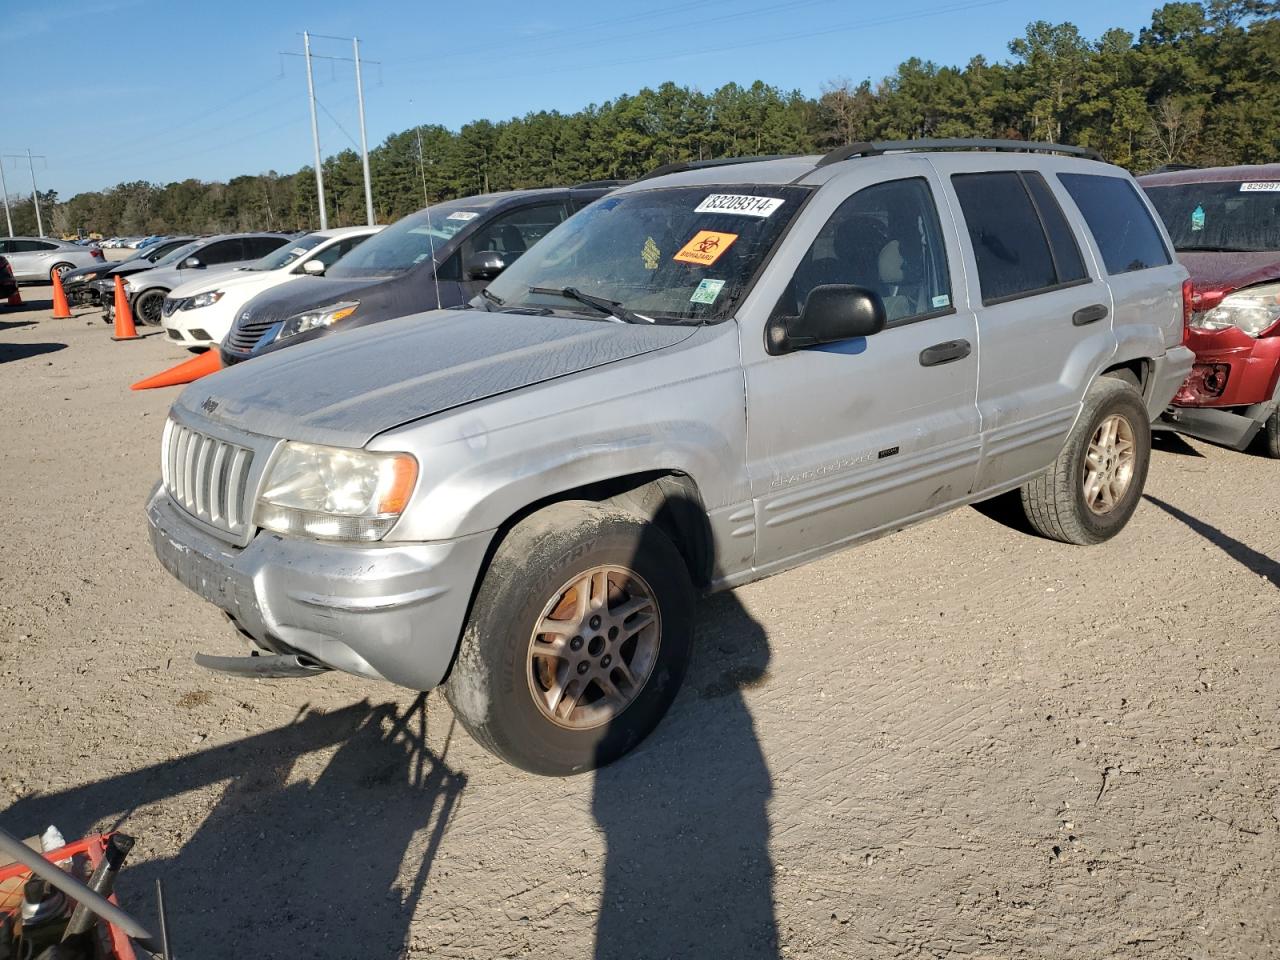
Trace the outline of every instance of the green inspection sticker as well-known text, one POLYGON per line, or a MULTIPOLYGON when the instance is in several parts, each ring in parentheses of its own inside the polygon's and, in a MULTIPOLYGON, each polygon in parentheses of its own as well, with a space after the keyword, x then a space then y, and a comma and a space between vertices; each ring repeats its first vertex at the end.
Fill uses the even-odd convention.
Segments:
POLYGON ((690 302, 709 305, 715 302, 727 281, 720 279, 702 279, 690 298, 690 302))

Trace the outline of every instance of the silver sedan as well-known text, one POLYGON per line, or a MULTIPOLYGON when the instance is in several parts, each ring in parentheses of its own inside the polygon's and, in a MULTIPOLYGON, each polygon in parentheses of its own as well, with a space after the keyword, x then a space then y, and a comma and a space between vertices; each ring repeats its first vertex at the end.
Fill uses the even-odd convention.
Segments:
POLYGON ((54 272, 63 275, 71 270, 104 263, 103 253, 95 246, 85 247, 74 243, 48 238, 24 237, 0 238, 0 255, 5 257, 13 268, 14 277, 18 282, 51 281, 54 272))

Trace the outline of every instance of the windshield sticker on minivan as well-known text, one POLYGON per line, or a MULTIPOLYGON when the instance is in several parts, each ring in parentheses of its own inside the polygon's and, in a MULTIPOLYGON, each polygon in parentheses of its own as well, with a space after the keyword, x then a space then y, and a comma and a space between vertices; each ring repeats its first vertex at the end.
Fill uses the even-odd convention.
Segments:
POLYGON ((1271 182, 1247 182, 1241 183, 1240 192, 1280 192, 1280 181, 1273 181, 1271 182))
POLYGON ((672 258, 676 261, 705 266, 711 266, 722 256, 738 237, 738 234, 701 230, 672 258))
POLYGON ((469 221, 475 219, 478 215, 478 213, 469 211, 458 211, 447 215, 446 220, 469 221))
POLYGON ((726 283, 724 279, 702 279, 690 298, 690 302, 709 305, 714 303, 726 283))
POLYGON ((661 250, 656 244, 652 237, 647 237, 641 252, 641 257, 646 269, 652 271, 658 269, 661 258, 661 250))
POLYGON ((695 209, 694 213, 717 213, 750 216, 764 218, 771 216, 785 201, 781 198, 761 197, 746 195, 725 195, 716 194, 706 197, 695 209))

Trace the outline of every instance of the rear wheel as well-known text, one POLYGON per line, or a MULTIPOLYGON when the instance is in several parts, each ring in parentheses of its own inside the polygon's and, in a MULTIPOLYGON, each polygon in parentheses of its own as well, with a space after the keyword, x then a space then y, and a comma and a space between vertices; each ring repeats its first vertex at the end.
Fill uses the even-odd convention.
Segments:
POLYGON ((51 285, 54 281, 55 275, 63 279, 67 273, 74 269, 73 265, 69 263, 60 263, 51 268, 49 277, 51 285))
POLYGON ((1050 469, 1023 486, 1020 497, 1027 520, 1041 535, 1064 542, 1083 545, 1100 543, 1114 536, 1126 525, 1136 508, 1144 487, 1150 459, 1151 431, 1147 410, 1138 391, 1124 380, 1106 377, 1097 381, 1086 396, 1082 412, 1057 460, 1050 469))
POLYGON ((564 776, 611 763, 642 741, 666 713, 682 681, 692 640, 694 593, 683 559, 672 541, 655 526, 634 515, 591 502, 571 501, 543 509, 515 526, 497 549, 475 600, 445 692, 459 720, 480 744, 506 761, 536 774, 564 776))
POLYGON ((162 290, 148 290, 138 295, 132 305, 132 312, 136 322, 150 326, 159 326, 162 321, 162 307, 166 292, 162 290))

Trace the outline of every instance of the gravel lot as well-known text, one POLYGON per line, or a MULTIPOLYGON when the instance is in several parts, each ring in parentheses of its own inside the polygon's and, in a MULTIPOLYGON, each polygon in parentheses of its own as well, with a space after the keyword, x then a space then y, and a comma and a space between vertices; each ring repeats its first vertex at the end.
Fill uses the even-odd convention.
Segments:
POLYGON ((219 613, 173 581, 151 556, 141 506, 158 472, 159 431, 175 390, 131 393, 126 385, 187 356, 158 337, 113 344, 95 311, 52 322, 47 288, 24 288, 28 308, 0 312, 0 720, 11 733, 0 754, 0 826, 25 836, 56 822, 67 836, 116 825, 141 839, 121 884, 123 901, 150 920, 154 879, 164 878, 176 951, 184 960, 221 957, 874 958, 884 957, 1259 958, 1280 954, 1280 508, 1273 495, 1280 463, 1169 438, 1156 450, 1145 502, 1120 538, 1093 550, 1048 543, 970 509, 704 603, 690 678, 671 715, 638 753, 598 775, 559 781, 528 777, 493 760, 455 727, 446 702, 334 674, 307 681, 244 681, 200 671, 191 654, 239 648, 219 613))

